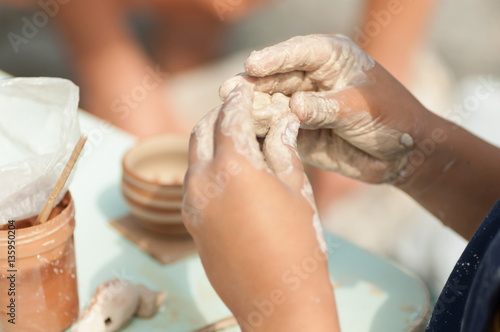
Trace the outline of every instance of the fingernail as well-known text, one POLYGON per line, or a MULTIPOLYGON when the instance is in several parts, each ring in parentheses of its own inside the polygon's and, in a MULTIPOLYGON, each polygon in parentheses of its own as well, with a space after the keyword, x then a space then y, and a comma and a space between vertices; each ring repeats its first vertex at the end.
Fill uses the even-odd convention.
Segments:
POLYGON ((320 96, 306 92, 292 96, 290 103, 291 110, 296 114, 300 121, 303 128, 310 128, 308 127, 316 128, 331 125, 337 117, 340 106, 339 102, 334 99, 320 96))
POLYGON ((238 83, 234 89, 229 93, 226 99, 225 105, 226 105, 243 102, 247 102, 247 101, 251 104, 253 101, 253 90, 251 85, 247 83, 238 83), (243 96, 243 101, 242 99, 243 96))
POLYGON ((234 103, 239 101, 242 95, 242 93, 238 88, 238 86, 235 87, 228 95, 225 102, 226 105, 234 103))
POLYGON ((244 64, 245 71, 250 75, 257 76, 261 77, 267 75, 267 72, 269 69, 270 64, 268 63, 269 55, 265 49, 258 51, 253 51, 250 55, 246 60, 244 64))
POLYGON ((228 96, 237 86, 239 84, 244 80, 241 76, 235 76, 225 81, 220 88, 219 93, 220 96, 222 100, 225 100, 228 96))
POLYGON ((248 74, 252 74, 255 70, 257 66, 261 59, 261 56, 259 51, 252 51, 251 53, 245 61, 244 66, 245 70, 248 74))

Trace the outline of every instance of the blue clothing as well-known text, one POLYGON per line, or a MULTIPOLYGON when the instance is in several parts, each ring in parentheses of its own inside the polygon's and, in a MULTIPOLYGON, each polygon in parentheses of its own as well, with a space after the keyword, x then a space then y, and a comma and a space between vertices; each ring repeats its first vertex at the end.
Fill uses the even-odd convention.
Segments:
POLYGON ((496 311, 500 304, 500 199, 482 223, 468 244, 450 275, 437 301, 430 320, 425 331, 430 332, 487 332, 496 311))

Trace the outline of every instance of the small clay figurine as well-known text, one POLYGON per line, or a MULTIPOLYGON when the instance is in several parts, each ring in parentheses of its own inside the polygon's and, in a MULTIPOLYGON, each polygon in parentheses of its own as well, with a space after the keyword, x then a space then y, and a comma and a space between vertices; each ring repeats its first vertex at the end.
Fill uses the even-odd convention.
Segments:
POLYGON ((71 328, 71 332, 85 332, 89 331, 98 332, 108 332, 117 331, 128 323, 134 315, 144 318, 151 318, 156 314, 160 306, 165 302, 167 295, 165 291, 155 292, 150 290, 141 284, 135 285, 125 280, 119 279, 113 279, 99 285, 88 306, 80 315, 71 328))

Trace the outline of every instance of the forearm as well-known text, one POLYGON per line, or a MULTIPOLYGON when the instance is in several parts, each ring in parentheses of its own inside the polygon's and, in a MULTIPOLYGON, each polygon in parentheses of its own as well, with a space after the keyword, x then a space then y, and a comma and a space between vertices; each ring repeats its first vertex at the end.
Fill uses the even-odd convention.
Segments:
POLYGON ((409 72, 410 63, 412 56, 424 40, 433 9, 436 4, 435 0, 424 0, 414 1, 404 0, 400 1, 388 0, 368 0, 366 6, 362 24, 356 34, 355 39, 362 48, 401 82, 407 83, 409 72))
POLYGON ((304 331, 327 332, 339 332, 341 331, 339 326, 338 319, 332 315, 336 314, 331 311, 327 311, 319 304, 315 310, 310 310, 313 308, 308 308, 303 305, 298 306, 293 310, 288 311, 286 315, 274 316, 274 315, 268 318, 268 322, 264 326, 255 328, 247 322, 239 325, 243 332, 272 332, 279 331, 300 332, 304 331))
POLYGON ((465 238, 470 239, 495 202, 500 198, 500 149, 484 141, 462 128, 435 115, 431 115, 433 125, 429 126, 425 135, 416 142, 417 147, 410 157, 409 171, 414 171, 407 181, 403 181, 396 185, 408 194, 443 222, 465 238))
POLYGON ((305 279, 300 279, 296 274, 294 277, 288 276, 287 282, 295 281, 293 286, 297 286, 297 289, 287 289, 283 288, 275 289, 267 296, 263 297, 261 301, 253 301, 252 305, 240 314, 235 315, 243 332, 296 331, 339 332, 340 330, 335 302, 333 295, 333 289, 328 280, 321 281, 314 275, 310 275, 305 279), (282 292, 280 297, 276 297, 274 292, 282 292))
POLYGON ((163 86, 166 75, 161 72, 152 64, 133 39, 126 27, 124 9, 121 2, 113 1, 74 0, 61 8, 61 12, 56 17, 57 22, 69 48, 69 52, 77 74, 82 91, 83 108, 123 129, 140 136, 163 133, 167 131, 174 132, 179 130, 179 126, 165 101, 163 86))

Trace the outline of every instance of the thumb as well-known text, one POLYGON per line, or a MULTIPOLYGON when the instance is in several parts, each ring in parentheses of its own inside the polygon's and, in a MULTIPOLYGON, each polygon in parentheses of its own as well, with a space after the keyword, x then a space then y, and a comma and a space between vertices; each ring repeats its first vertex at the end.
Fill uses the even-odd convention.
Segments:
POLYGON ((291 111, 297 116, 301 123, 301 128, 308 129, 331 128, 338 116, 338 114, 342 105, 337 97, 343 92, 332 93, 334 92, 297 92, 291 97, 290 104, 291 111))
POLYGON ((271 169, 282 183, 286 185, 293 191, 300 192, 304 186, 305 176, 303 166, 297 151, 297 138, 299 127, 299 122, 297 118, 294 114, 288 113, 279 118, 271 127, 264 142, 263 151, 266 161, 271 169))

